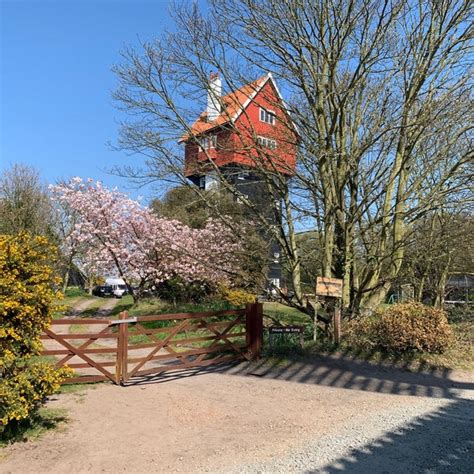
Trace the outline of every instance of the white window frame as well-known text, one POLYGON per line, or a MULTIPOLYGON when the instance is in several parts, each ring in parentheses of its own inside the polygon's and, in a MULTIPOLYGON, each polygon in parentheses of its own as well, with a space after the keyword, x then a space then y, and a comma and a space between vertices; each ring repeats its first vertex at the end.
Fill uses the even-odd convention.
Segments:
POLYGON ((272 278, 269 280, 271 291, 276 293, 277 293, 277 289, 280 289, 281 287, 281 283, 280 278, 272 278))
POLYGON ((217 134, 210 134, 212 135, 208 135, 204 136, 201 140, 199 140, 201 150, 203 151, 217 148, 217 134))
POLYGON ((217 134, 212 134, 208 136, 208 143, 209 149, 218 147, 217 146, 217 134))
POLYGON ((274 126, 276 121, 276 114, 274 111, 265 109, 264 107, 260 107, 259 116, 260 121, 271 125, 274 126))
POLYGON ((277 147, 277 141, 274 139, 269 138, 262 136, 257 136, 257 144, 263 148, 266 148, 270 150, 275 150, 277 147))
POLYGON ((210 172, 210 174, 206 175, 205 188, 203 189, 208 190, 217 189, 219 185, 218 179, 216 174, 214 172, 210 172))

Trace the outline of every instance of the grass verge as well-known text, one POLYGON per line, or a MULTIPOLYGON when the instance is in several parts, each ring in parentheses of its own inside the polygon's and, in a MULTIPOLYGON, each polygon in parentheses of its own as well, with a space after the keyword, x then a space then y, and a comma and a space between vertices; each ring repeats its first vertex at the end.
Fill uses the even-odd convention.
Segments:
POLYGON ((297 338, 286 336, 276 338, 273 350, 269 351, 267 339, 265 343, 266 355, 274 357, 297 356, 307 356, 319 354, 338 354, 343 356, 354 357, 376 363, 386 362, 395 366, 401 366, 410 368, 414 370, 433 368, 474 371, 474 321, 472 317, 468 318, 462 317, 452 318, 451 326, 455 335, 453 344, 442 354, 419 353, 395 355, 376 351, 368 353, 353 349, 342 342, 340 346, 335 346, 331 341, 323 337, 315 343, 309 339, 312 331, 312 321, 307 315, 297 310, 275 302, 265 302, 264 307, 264 314, 268 315, 265 321, 266 325, 278 324, 289 325, 302 325, 305 329, 306 341, 302 349, 297 338))
POLYGON ((94 297, 93 295, 92 300, 92 301, 87 307, 84 311, 80 312, 79 316, 82 318, 87 318, 93 316, 95 316, 107 300, 103 298, 99 297, 94 297))
POLYGON ((264 302, 263 312, 270 318, 269 324, 296 325, 311 327, 312 321, 308 315, 294 308, 289 307, 277 302, 264 302))
POLYGON ((87 294, 81 294, 83 295, 66 296, 62 299, 56 300, 56 304, 60 306, 61 310, 54 313, 53 315, 53 319, 58 319, 62 318, 67 314, 72 312, 77 305, 83 302, 92 299, 96 298, 87 294))
POLYGON ((391 354, 380 351, 366 352, 355 349, 342 342, 338 347, 330 341, 323 338, 315 342, 306 341, 302 350, 294 344, 284 344, 276 349, 274 356, 282 356, 295 354, 308 356, 315 355, 336 355, 364 360, 378 364, 383 363, 416 371, 435 369, 442 369, 474 371, 474 322, 451 323, 455 337, 454 342, 443 354, 417 353, 391 354))

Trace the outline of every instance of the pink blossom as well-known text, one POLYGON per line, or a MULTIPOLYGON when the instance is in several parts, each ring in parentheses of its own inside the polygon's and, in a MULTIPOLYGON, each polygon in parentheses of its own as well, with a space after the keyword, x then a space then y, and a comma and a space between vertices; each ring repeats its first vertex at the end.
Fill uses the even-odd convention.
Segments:
POLYGON ((84 250, 81 254, 81 265, 101 275, 112 273, 120 275, 128 285, 142 288, 149 284, 156 284, 175 276, 180 276, 185 282, 202 281, 212 284, 220 282, 228 283, 238 264, 237 256, 240 245, 239 239, 229 229, 211 219, 203 229, 192 229, 178 221, 159 218, 149 210, 116 189, 109 190, 100 183, 89 179, 85 182, 75 176, 69 183, 50 187, 55 199, 66 205, 79 216, 73 231, 67 240, 66 245, 73 246, 80 244, 84 250))

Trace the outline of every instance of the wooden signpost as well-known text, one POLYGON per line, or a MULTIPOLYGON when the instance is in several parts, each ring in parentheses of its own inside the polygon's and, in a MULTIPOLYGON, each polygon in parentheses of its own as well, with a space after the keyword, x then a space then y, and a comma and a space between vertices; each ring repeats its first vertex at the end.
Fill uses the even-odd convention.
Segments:
POLYGON ((340 341, 341 335, 341 313, 339 300, 342 298, 343 280, 341 279, 325 277, 317 277, 316 284, 316 296, 328 298, 336 300, 336 304, 334 305, 333 320, 333 331, 334 341, 337 345, 340 341))
POLYGON ((342 279, 323 277, 317 277, 316 284, 316 296, 330 297, 337 298, 342 298, 342 291, 343 281, 342 279))

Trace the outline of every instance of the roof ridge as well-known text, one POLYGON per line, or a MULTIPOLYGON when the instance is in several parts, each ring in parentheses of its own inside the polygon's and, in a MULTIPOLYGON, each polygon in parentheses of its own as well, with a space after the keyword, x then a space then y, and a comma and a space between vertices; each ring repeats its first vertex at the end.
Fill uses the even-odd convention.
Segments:
POLYGON ((207 121, 207 111, 205 110, 201 113, 190 128, 190 131, 185 133, 180 139, 179 143, 187 140, 192 135, 200 135, 236 119, 240 114, 248 105, 254 96, 258 93, 259 89, 268 79, 272 77, 269 72, 263 76, 251 82, 247 83, 223 96, 220 98, 224 106, 217 118, 211 121, 207 121), (239 97, 240 94, 244 97, 239 97))

